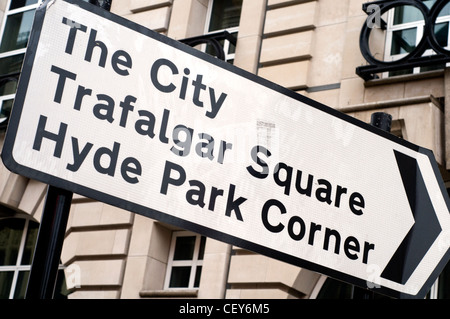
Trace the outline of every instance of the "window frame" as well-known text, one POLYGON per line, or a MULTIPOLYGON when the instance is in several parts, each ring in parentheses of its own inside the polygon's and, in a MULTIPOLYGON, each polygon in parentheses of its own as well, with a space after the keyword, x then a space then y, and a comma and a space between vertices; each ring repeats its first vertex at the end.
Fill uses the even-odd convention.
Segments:
MULTIPOLYGON (((28 11, 35 10, 42 4, 43 0, 39 0, 34 4, 27 5, 17 8, 10 10, 11 4, 13 0, 8 0, 4 9, 4 14, 0 26, 0 45, 3 41, 5 36, 6 36, 5 31, 6 25, 9 18, 10 17, 16 14, 24 13, 28 11)), ((25 47, 20 49, 11 50, 0 53, 0 59, 17 56, 25 54, 27 48, 25 47)), ((0 112, 3 112, 4 102, 15 99, 15 92, 10 94, 0 95, 0 112)), ((0 125, 5 125, 4 122, 8 122, 9 117, 5 117, 0 119, 0 125)), ((0 74, 0 76, 7 76, 11 74, 0 74)), ((15 73, 10 75, 15 77, 15 73)))
MULTIPOLYGON (((425 20, 419 20, 398 24, 394 24, 395 10, 396 6, 387 12, 387 18, 386 35, 384 55, 385 58, 384 61, 389 62, 396 61, 405 57, 410 53, 391 54, 393 43, 393 36, 394 32, 399 31, 411 29, 415 29, 416 33, 415 46, 417 47, 423 36, 424 32, 425 24, 425 20)), ((450 51, 450 15, 445 15, 447 16, 437 17, 435 25, 442 23, 448 23, 447 46, 443 48, 450 51)), ((431 49, 427 49, 423 54, 423 56, 428 56, 437 54, 431 49)), ((420 66, 414 67, 411 74, 418 74, 422 72, 420 66)), ((387 78, 393 76, 388 72, 384 72, 382 75, 383 78, 387 78)), ((450 65, 448 62, 446 66, 450 65)))
POLYGON ((0 265, 0 272, 14 272, 13 277, 11 284, 8 298, 12 299, 14 298, 17 286, 17 282, 19 277, 20 272, 26 271, 31 272, 31 263, 26 265, 21 265, 22 258, 24 251, 28 233, 30 221, 35 222, 31 218, 25 217, 7 217, 5 218, 0 218, 0 220, 13 219, 22 219, 25 221, 23 226, 21 238, 18 250, 18 254, 16 260, 15 265, 0 265))
MULTIPOLYGON (((5 35, 4 30, 5 32, 6 23, 8 19, 8 17, 19 13, 23 13, 27 11, 34 10, 35 10, 42 4, 43 0, 38 0, 37 3, 20 7, 15 9, 9 10, 11 3, 14 0, 8 0, 6 6, 0 29, 0 42, 1 44, 5 35)), ((0 54, 0 59, 16 55, 23 54, 26 52, 26 47, 20 49, 12 50, 1 53, 0 54)))
MULTIPOLYGON (((237 37, 237 35, 239 31, 239 25, 234 27, 227 28, 210 31, 209 30, 211 23, 213 6, 215 0, 209 0, 207 9, 206 20, 204 31, 204 35, 206 35, 221 32, 226 31, 233 35, 237 37)), ((225 54, 225 61, 228 62, 232 63, 235 57, 235 49, 234 52, 230 53, 230 49, 232 44, 227 40, 224 40, 223 50, 225 54)), ((206 52, 207 46, 206 44, 202 44, 201 51, 206 52)))
MULTIPOLYGON (((4 12, 0 25, 0 45, 3 41, 5 36, 6 36, 5 31, 8 19, 12 16, 17 14, 24 13, 30 11, 35 11, 45 0, 37 0, 36 3, 27 5, 10 10, 11 4, 13 0, 7 0, 5 5, 4 12)), ((0 60, 3 59, 21 55, 25 55, 27 47, 11 50, 0 53, 0 60)), ((8 94, 0 95, 0 112, 3 112, 4 102, 12 100, 15 98, 15 92, 8 94)), ((0 78, 14 77, 18 78, 18 74, 20 74, 20 71, 8 74, 0 74, 0 78)), ((7 122, 9 117, 0 118, 0 124, 1 128, 4 128, 7 122)), ((89 0, 82 0, 87 2, 89 0)), ((22 62, 23 64, 23 57, 22 62)))
MULTIPOLYGON (((203 267, 203 259, 198 258, 202 242, 202 237, 207 237, 188 231, 173 231, 170 245, 168 261, 166 270, 166 274, 164 284, 164 290, 179 290, 194 289, 198 289, 199 287, 194 286, 196 275, 197 270, 198 266, 203 267), (176 240, 180 237, 196 237, 194 247, 193 256, 192 260, 174 260, 174 256, 176 247, 176 240), (170 287, 170 283, 172 271, 172 267, 184 267, 182 266, 188 267, 187 266, 191 267, 189 279, 189 283, 187 287, 170 287)), ((204 240, 204 244, 206 245, 206 240, 204 240)))
MULTIPOLYGON (((26 246, 25 246, 28 238, 30 222, 35 223, 38 227, 38 232, 40 224, 34 219, 30 216, 24 215, 18 216, 12 216, 4 217, 0 218, 0 220, 24 220, 24 225, 22 231, 17 257, 14 265, 0 265, 0 273, 14 272, 12 280, 10 285, 8 299, 15 299, 16 292, 18 287, 17 285, 19 277, 22 272, 26 272, 30 273, 31 270, 36 243, 38 238, 37 237, 32 248, 32 253, 30 263, 25 265, 21 264, 24 253, 26 246)), ((64 274, 64 278, 61 277, 65 285, 65 275, 64 270, 66 267, 60 263, 58 267, 58 277, 64 274)), ((59 287, 58 286, 58 282, 57 280, 55 288, 59 287)), ((57 292, 55 289, 55 296, 57 292)))

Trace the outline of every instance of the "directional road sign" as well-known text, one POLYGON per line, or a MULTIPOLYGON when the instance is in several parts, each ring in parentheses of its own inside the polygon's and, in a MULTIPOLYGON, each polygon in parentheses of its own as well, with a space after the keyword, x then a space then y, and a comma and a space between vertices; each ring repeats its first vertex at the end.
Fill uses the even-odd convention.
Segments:
POLYGON ((73 0, 47 1, 37 12, 2 154, 3 163, 13 172, 235 245, 395 297, 423 297, 449 260, 450 226, 449 199, 432 152, 391 135, 328 107, 87 3, 73 0))

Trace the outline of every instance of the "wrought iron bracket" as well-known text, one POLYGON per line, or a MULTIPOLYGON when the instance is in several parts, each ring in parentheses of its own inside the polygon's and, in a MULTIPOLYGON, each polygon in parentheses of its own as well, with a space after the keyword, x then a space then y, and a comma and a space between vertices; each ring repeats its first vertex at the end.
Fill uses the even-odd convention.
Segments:
MULTIPOLYGON (((435 31, 436 20, 439 14, 450 1, 438 1, 429 9, 422 1, 416 0, 390 0, 386 1, 378 1, 362 4, 362 10, 368 14, 368 18, 362 27, 359 40, 361 53, 369 65, 361 66, 356 68, 356 74, 365 80, 375 79, 378 73, 389 71, 394 71, 408 69, 421 66, 427 66, 443 64, 450 62, 450 51, 440 46, 436 37, 435 31), (376 7, 380 10, 376 13, 380 16, 393 8, 406 5, 413 6, 419 10, 423 15, 425 24, 424 29, 424 33, 421 40, 418 44, 407 56, 395 61, 382 61, 375 58, 370 51, 369 44, 370 35, 373 29, 373 24, 368 20, 373 18, 373 13, 368 9, 376 7), (422 56, 427 49, 432 49, 436 54, 428 56, 422 56)), ((386 25, 383 21, 381 26, 386 25)))
POLYGON ((200 44, 209 44, 213 47, 216 57, 222 60, 225 60, 226 54, 225 54, 223 46, 219 41, 227 40, 236 47, 237 41, 236 37, 227 31, 219 31, 221 32, 209 33, 209 34, 192 37, 181 40, 179 41, 190 46, 194 47, 200 44))

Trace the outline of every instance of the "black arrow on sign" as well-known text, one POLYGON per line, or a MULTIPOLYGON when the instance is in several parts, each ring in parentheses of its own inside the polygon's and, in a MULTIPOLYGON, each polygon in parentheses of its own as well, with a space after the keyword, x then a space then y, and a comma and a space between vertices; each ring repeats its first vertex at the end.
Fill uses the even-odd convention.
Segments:
POLYGON ((405 284, 421 261, 442 230, 438 220, 421 173, 416 159, 402 153, 394 150, 397 163, 409 203, 415 222, 389 262, 383 271, 381 277, 401 284, 405 284))

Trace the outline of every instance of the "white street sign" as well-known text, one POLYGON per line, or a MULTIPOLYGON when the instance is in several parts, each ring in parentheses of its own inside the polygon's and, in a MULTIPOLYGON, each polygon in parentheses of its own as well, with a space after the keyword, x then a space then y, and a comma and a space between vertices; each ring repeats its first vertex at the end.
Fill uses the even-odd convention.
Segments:
POLYGON ((424 297, 449 259, 450 230, 449 199, 432 153, 337 111, 87 3, 75 0, 48 1, 37 11, 2 155, 3 163, 13 172, 236 245, 382 293, 401 298, 424 297))

